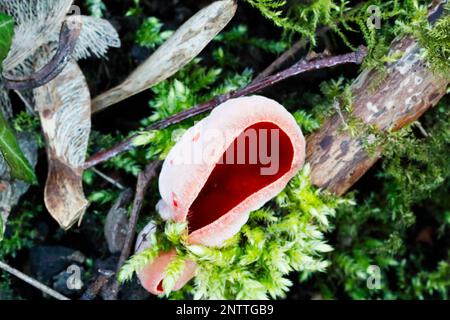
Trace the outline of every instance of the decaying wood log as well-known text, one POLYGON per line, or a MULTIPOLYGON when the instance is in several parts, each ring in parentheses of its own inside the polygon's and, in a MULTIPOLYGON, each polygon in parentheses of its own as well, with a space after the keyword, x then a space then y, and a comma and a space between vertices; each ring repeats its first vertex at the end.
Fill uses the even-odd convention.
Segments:
MULTIPOLYGON (((395 40, 391 45, 390 53, 402 52, 403 56, 395 62, 391 63, 387 66, 387 75, 381 84, 372 89, 373 83, 378 80, 380 76, 376 70, 364 70, 351 86, 353 97, 353 116, 358 118, 370 125, 374 125, 379 129, 385 131, 396 131, 418 119, 425 111, 436 104, 446 92, 448 81, 432 73, 422 58, 421 50, 416 40, 410 37, 395 40)), ((343 121, 339 115, 335 115, 325 123, 317 133, 313 134, 307 138, 307 161, 311 164, 312 170, 311 175, 312 181, 316 186, 327 189, 338 195, 342 195, 380 158, 382 150, 377 150, 375 154, 369 155, 364 148, 363 137, 352 138, 350 134, 341 128, 343 121)))

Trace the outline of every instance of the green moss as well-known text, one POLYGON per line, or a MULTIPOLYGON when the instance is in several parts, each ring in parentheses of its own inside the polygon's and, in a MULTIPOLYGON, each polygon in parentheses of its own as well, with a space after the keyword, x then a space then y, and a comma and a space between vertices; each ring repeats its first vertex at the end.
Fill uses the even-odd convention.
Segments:
POLYGON ((153 49, 158 46, 165 42, 174 32, 169 30, 163 31, 162 30, 163 25, 158 18, 154 17, 148 17, 142 24, 136 34, 135 40, 138 45, 149 48, 153 49))
POLYGON ((299 1, 292 5, 286 1, 262 0, 246 0, 249 4, 259 10, 263 16, 272 21, 277 26, 282 28, 290 34, 296 33, 306 38, 315 46, 316 42, 316 31, 318 27, 325 25, 335 29, 339 17, 346 9, 346 2, 338 3, 332 0, 316 0, 303 3, 299 1))
POLYGON ((402 130, 395 136, 390 135, 385 150, 381 168, 377 170, 375 180, 370 183, 375 187, 358 202, 358 206, 343 207, 336 212, 335 231, 332 242, 336 249, 330 256, 333 266, 326 275, 315 277, 317 287, 330 298, 342 295, 356 299, 377 298, 392 299, 445 298, 449 295, 448 276, 448 253, 444 252, 433 258, 426 256, 424 245, 414 240, 408 241, 411 236, 418 237, 418 233, 411 227, 416 223, 416 219, 425 217, 438 227, 432 241, 444 241, 450 226, 447 220, 450 204, 447 197, 450 184, 450 168, 443 154, 447 154, 450 146, 450 113, 448 108, 449 98, 445 98, 431 113, 426 115, 422 122, 427 133, 426 137, 413 126, 402 130), (371 290, 366 287, 369 265, 377 265, 381 271, 381 289, 371 290), (335 283, 341 284, 336 288, 335 283))
POLYGON ((13 119, 12 124, 13 127, 16 132, 28 132, 33 134, 38 144, 39 149, 45 146, 43 134, 42 134, 40 121, 38 117, 30 115, 29 113, 22 111, 13 119))
POLYGON ((16 295, 12 287, 11 280, 11 275, 5 272, 1 271, 0 272, 0 301, 17 300, 21 300, 21 298, 16 295))
POLYGON ((107 9, 105 3, 101 0, 85 0, 87 8, 88 6, 89 13, 93 16, 97 18, 102 18, 104 13, 106 10, 107 9))
MULTIPOLYGON (((347 1, 318 0, 300 1, 247 0, 252 6, 259 10, 261 14, 286 31, 288 35, 297 34, 310 41, 312 48, 316 47, 316 35, 319 28, 324 27, 328 29, 331 35, 336 35, 339 40, 350 49, 355 50, 358 44, 349 40, 349 35, 360 33, 368 49, 368 54, 362 66, 363 69, 376 69, 379 77, 371 84, 371 91, 375 90, 387 75, 385 65, 399 58, 401 54, 388 55, 389 46, 393 39, 412 32, 411 27, 415 25, 426 25, 426 14, 428 1, 404 0, 403 1, 395 0, 388 1, 382 0, 373 0, 360 2, 356 5, 352 5, 347 1), (375 28, 367 22, 373 14, 370 8, 374 6, 379 9, 380 29, 375 28)), ((424 39, 424 46, 430 53, 431 60, 435 62, 437 66, 448 65, 448 49, 445 48, 448 43, 448 23, 440 22, 433 29, 421 27, 422 32, 418 32, 419 37, 424 39)))
POLYGON ((42 206, 37 206, 28 201, 22 203, 22 209, 18 212, 12 213, 9 218, 7 230, 5 235, 2 235, 3 229, 0 229, 0 259, 13 258, 16 256, 19 251, 32 246, 36 233, 32 228, 32 220, 36 214, 42 212, 42 206))
POLYGON ((275 41, 262 38, 249 36, 249 31, 246 25, 241 24, 234 27, 229 31, 225 31, 220 33, 214 40, 218 42, 230 49, 230 47, 242 48, 243 46, 247 47, 251 47, 260 49, 268 53, 279 54, 284 52, 288 47, 288 43, 282 39, 275 41))
POLYGON ((239 233, 227 241, 221 249, 187 244, 187 224, 157 222, 157 234, 151 238, 152 247, 132 257, 120 272, 119 279, 123 281, 130 278, 134 272, 139 272, 145 264, 150 262, 155 258, 157 253, 175 247, 179 256, 168 268, 168 272, 163 283, 169 294, 187 259, 196 262, 199 267, 193 285, 183 289, 184 294, 193 296, 197 299, 255 299, 284 297, 292 284, 287 275, 293 271, 301 272, 306 277, 311 273, 324 271, 329 263, 322 259, 322 254, 333 250, 324 240, 324 234, 330 227, 329 220, 334 214, 336 207, 345 203, 353 203, 349 200, 335 198, 314 188, 309 181, 309 165, 305 167, 276 198, 274 202, 264 208, 251 213, 249 220, 239 233))
POLYGON ((414 28, 414 33, 419 40, 420 44, 425 50, 425 57, 429 63, 433 71, 450 81, 450 14, 449 16, 450 6, 448 3, 444 9, 443 16, 432 25, 425 20, 418 22, 414 28))

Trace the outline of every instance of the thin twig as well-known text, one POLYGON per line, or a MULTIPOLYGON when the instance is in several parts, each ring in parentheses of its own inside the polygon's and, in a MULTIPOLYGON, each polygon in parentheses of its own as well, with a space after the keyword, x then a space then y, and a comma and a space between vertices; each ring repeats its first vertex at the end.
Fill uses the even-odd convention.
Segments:
MULTIPOLYGON (((140 212, 142 208, 143 204, 144 197, 147 189, 151 181, 157 174, 160 167, 162 163, 161 161, 154 161, 146 166, 146 168, 139 174, 137 183, 136 188, 136 192, 135 197, 133 202, 133 206, 129 222, 127 228, 127 232, 125 241, 119 260, 117 267, 117 273, 121 269, 123 265, 130 255, 132 248, 133 244, 133 240, 135 237, 135 231, 140 212)), ((119 290, 119 284, 116 278, 111 288, 111 299, 116 301, 118 296, 119 290)))
POLYGON ((303 38, 293 44, 291 48, 290 48, 281 55, 275 60, 256 77, 253 81, 253 82, 257 82, 262 79, 271 75, 281 68, 282 65, 288 60, 295 56, 299 51, 305 47, 308 42, 308 40, 304 38, 303 38))
POLYGON ((429 137, 429 134, 428 133, 422 125, 420 121, 417 121, 413 123, 419 130, 421 133, 425 138, 429 137))
MULTIPOLYGON (((356 52, 309 61, 303 59, 292 66, 274 75, 264 78, 257 82, 254 82, 242 89, 218 96, 207 102, 198 105, 162 120, 146 128, 145 130, 158 130, 163 129, 205 112, 210 111, 222 103, 230 99, 248 95, 254 93, 271 86, 283 80, 306 72, 335 66, 350 63, 361 64, 367 53, 367 49, 362 45, 356 52)), ((133 135, 110 149, 104 150, 94 155, 86 161, 84 168, 87 169, 93 167, 98 164, 106 161, 121 153, 125 152, 134 148, 133 141, 139 135, 133 135)))
MULTIPOLYGON (((293 57, 302 49, 309 43, 309 39, 303 38, 296 42, 286 51, 275 60, 255 78, 253 82, 261 81, 260 80, 271 75, 281 68, 285 62, 293 57)), ((316 36, 320 36, 330 29, 326 27, 322 27, 317 31, 316 36)))
POLYGON ((76 20, 70 23, 64 23, 61 29, 58 47, 57 51, 53 58, 40 70, 26 77, 12 78, 5 76, 4 77, 5 88, 13 90, 27 90, 36 88, 46 84, 58 76, 68 63, 71 58, 81 31, 81 23, 76 20))
POLYGON ((14 91, 17 95, 22 101, 25 105, 27 109, 27 111, 31 113, 32 115, 36 115, 36 111, 34 109, 32 101, 28 101, 30 100, 26 98, 26 97, 21 91, 17 90, 14 91))
POLYGON ((97 169, 96 168, 92 168, 92 171, 98 175, 106 181, 110 183, 116 187, 121 190, 124 190, 125 188, 124 186, 117 181, 108 176, 97 169))
POLYGON ((13 275, 34 287, 58 300, 70 300, 70 299, 61 294, 38 281, 23 273, 16 269, 1 261, 0 262, 0 269, 1 269, 13 275))

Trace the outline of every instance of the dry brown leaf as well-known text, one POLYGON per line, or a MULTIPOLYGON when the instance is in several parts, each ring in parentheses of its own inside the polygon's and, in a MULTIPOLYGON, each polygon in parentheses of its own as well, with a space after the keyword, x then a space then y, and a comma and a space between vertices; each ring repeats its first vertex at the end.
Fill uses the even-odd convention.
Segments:
POLYGON ((91 127, 90 93, 85 78, 76 62, 71 61, 59 76, 45 86, 35 89, 36 108, 39 113, 46 142, 49 168, 45 191, 45 203, 49 212, 62 228, 68 229, 78 221, 81 221, 88 204, 83 192, 82 182, 83 166, 88 145, 88 141, 91 127))
POLYGON ((182 68, 198 55, 217 34, 225 27, 235 14, 237 6, 234 0, 224 0, 214 2, 207 7, 201 10, 180 27, 160 48, 141 65, 120 85, 102 94, 93 100, 92 112, 97 112, 140 92, 170 77, 182 68))
POLYGON ((72 56, 77 60, 93 57, 100 58, 104 57, 110 47, 116 48, 120 47, 121 43, 118 33, 108 20, 88 16, 71 16, 66 19, 67 23, 77 19, 81 22, 82 26, 80 36, 72 56))
POLYGON ((58 33, 62 23, 71 7, 73 0, 0 0, 0 11, 5 12, 13 17, 16 24, 12 46, 7 58, 3 62, 4 71, 11 71, 23 62, 36 51, 39 47, 48 42, 52 34, 58 33))

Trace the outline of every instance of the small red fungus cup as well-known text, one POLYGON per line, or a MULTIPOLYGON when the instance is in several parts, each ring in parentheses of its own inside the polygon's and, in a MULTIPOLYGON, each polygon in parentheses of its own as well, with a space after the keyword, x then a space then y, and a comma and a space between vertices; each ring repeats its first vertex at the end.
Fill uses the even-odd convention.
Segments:
MULTIPOLYGON (((250 212, 260 208, 281 191, 304 164, 305 154, 305 140, 301 131, 293 116, 282 106, 275 101, 261 96, 252 96, 228 100, 213 110, 211 114, 186 131, 169 153, 163 165, 159 180, 159 188, 162 199, 157 206, 160 215, 166 220, 181 222, 188 221, 189 243, 213 247, 221 246, 225 241, 235 235, 248 220, 250 212)), ((140 278, 145 280, 144 287, 152 293, 160 294, 162 288, 158 286, 164 276, 164 267, 176 253, 171 251, 160 256, 140 274, 140 278)), ((196 264, 186 264, 186 269, 178 284, 183 285, 189 281, 188 276, 194 277, 196 264)))
MULTIPOLYGON (((138 273, 138 277, 142 285, 146 290, 155 295, 160 295, 164 294, 163 284, 163 280, 165 276, 166 268, 177 254, 175 249, 169 250, 171 251, 161 253, 152 263, 147 264, 142 271, 138 273)), ((156 227, 151 221, 141 232, 138 236, 137 239, 135 251, 137 253, 141 252, 149 247, 149 243, 148 240, 151 235, 156 232, 156 227)), ((175 291, 180 289, 195 276, 195 272, 198 266, 193 262, 188 260, 185 264, 184 270, 180 277, 176 282, 173 289, 175 291)))

